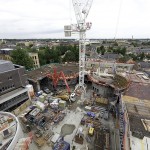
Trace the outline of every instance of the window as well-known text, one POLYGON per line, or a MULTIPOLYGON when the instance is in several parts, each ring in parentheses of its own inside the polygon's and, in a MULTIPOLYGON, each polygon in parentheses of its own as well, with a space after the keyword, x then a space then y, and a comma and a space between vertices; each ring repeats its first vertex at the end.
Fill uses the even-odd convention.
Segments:
POLYGON ((10 76, 9 75, 8 80, 12 80, 12 76, 10 76))

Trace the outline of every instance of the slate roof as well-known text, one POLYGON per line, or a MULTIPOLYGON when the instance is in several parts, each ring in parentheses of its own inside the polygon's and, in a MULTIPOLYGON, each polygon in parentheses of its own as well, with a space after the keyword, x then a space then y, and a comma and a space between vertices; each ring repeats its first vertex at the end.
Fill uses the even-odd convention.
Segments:
POLYGON ((139 62, 139 63, 142 69, 143 68, 150 68, 150 62, 139 62))
POLYGON ((107 53, 106 53, 100 57, 107 59, 111 59, 115 60, 120 58, 122 56, 119 54, 107 53))

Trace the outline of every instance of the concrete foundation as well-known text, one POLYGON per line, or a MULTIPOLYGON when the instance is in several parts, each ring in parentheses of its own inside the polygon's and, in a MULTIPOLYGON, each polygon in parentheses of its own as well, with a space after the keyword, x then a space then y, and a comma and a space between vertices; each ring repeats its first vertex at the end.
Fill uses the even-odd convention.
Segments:
POLYGON ((110 97, 114 96, 114 89, 108 86, 96 84, 94 83, 92 83, 92 88, 95 93, 104 97, 110 97))

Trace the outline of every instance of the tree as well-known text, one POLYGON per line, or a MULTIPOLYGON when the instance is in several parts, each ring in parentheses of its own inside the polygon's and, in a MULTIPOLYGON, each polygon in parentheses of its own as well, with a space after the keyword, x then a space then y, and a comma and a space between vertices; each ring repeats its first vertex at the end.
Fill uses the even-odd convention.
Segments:
POLYGON ((45 53, 44 50, 40 50, 39 52, 38 50, 39 61, 41 66, 44 65, 46 65, 45 53))
POLYGON ((28 52, 37 53, 39 51, 35 48, 28 48, 30 47, 26 48, 26 49, 28 52))
POLYGON ((65 58, 64 56, 63 61, 67 62, 68 61, 76 61, 76 59, 75 55, 72 51, 68 51, 65 55, 65 58))
POLYGON ((26 69, 30 69, 33 68, 34 64, 34 63, 32 59, 32 57, 31 59, 28 53, 25 49, 17 48, 18 49, 14 50, 11 52, 12 62, 19 65, 25 66, 26 69))
POLYGON ((97 48, 97 52, 99 55, 100 51, 100 47, 97 48))
POLYGON ((123 57, 126 53, 126 49, 127 48, 123 47, 120 52, 121 55, 122 53, 123 57))
POLYGON ((118 43, 115 41, 113 45, 114 46, 118 46, 118 43))
POLYGON ((79 61, 79 47, 76 45, 74 45, 72 51, 74 53, 75 57, 75 61, 79 61))
POLYGON ((130 56, 129 55, 125 55, 117 60, 121 63, 126 63, 130 58, 130 56))
POLYGON ((145 55, 143 51, 140 55, 139 53, 139 57, 141 61, 142 60, 145 58, 145 55))
POLYGON ((106 51, 104 46, 102 45, 100 48, 101 51, 101 55, 104 55, 105 51, 106 51))
POLYGON ((101 53, 101 55, 104 55, 105 51, 106 51, 104 46, 103 45, 97 48, 97 52, 98 54, 101 53))

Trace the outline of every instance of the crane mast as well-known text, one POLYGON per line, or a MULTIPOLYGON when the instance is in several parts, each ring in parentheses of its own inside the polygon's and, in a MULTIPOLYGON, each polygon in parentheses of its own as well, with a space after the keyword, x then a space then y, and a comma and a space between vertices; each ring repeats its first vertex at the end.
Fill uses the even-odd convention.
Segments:
POLYGON ((73 25, 75 24, 69 25, 64 27, 65 35, 66 36, 71 36, 71 33, 79 33, 79 84, 75 87, 75 91, 78 90, 82 91, 81 92, 81 100, 84 100, 84 96, 86 92, 86 87, 84 83, 85 69, 85 60, 86 42, 86 30, 88 30, 90 29, 92 24, 88 22, 87 24, 86 21, 85 21, 89 13, 89 11, 91 7, 93 0, 84 0, 83 7, 82 9, 81 6, 81 0, 72 0, 73 5, 77 22, 77 24, 73 25))

